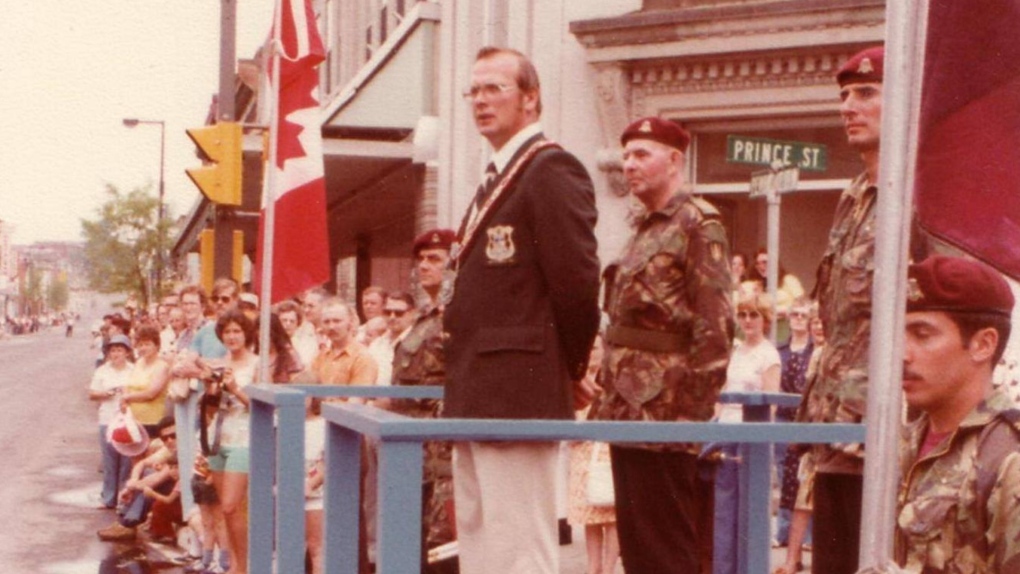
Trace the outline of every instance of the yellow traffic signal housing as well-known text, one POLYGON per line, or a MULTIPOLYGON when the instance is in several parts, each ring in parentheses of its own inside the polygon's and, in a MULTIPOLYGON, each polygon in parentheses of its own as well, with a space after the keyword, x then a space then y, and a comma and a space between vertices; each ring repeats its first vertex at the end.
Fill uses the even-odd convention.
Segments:
POLYGON ((215 276, 214 272, 215 254, 215 234, 213 229, 207 229, 200 232, 199 237, 199 244, 200 264, 199 268, 200 276, 200 283, 207 293, 211 293, 212 288, 215 276))
POLYGON ((221 122, 214 125, 189 129, 185 131, 199 149, 213 164, 194 169, 187 169, 186 173, 205 196, 215 204, 240 206, 242 194, 242 128, 238 122, 221 122))
POLYGON ((239 283, 243 283, 244 233, 240 230, 233 230, 230 236, 231 257, 229 270, 216 270, 216 231, 212 229, 205 229, 199 233, 199 267, 200 285, 205 289, 207 293, 211 293, 215 277, 228 275, 239 283))

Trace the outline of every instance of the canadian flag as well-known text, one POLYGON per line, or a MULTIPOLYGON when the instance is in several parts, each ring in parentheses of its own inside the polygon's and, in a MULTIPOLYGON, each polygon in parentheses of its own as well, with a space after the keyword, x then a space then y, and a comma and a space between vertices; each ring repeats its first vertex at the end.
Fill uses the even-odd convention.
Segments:
POLYGON ((275 108, 266 172, 266 182, 259 231, 259 248, 255 276, 255 289, 273 304, 324 282, 329 279, 329 249, 321 126, 321 114, 317 66, 324 60, 324 47, 317 28, 310 0, 280 0, 273 36, 275 47, 269 68, 272 103, 275 108), (270 250, 273 262, 268 294, 263 292, 261 266, 270 250), (273 223, 271 231, 267 223, 270 219, 273 223))

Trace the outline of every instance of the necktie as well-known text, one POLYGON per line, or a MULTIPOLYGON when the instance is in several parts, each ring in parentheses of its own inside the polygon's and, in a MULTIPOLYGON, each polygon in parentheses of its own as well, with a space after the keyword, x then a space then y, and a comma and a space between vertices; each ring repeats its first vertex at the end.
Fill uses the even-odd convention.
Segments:
POLYGON ((495 187, 495 183, 498 175, 494 163, 490 162, 486 167, 485 176, 482 182, 480 183, 476 192, 475 205, 476 212, 482 209, 483 204, 495 187))

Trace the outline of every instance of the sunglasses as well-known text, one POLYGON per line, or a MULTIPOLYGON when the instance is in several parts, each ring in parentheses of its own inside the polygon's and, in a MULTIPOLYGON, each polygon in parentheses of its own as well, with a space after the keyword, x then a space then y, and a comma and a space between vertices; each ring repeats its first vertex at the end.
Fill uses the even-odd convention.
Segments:
POLYGON ((407 310, 384 309, 383 312, 385 315, 395 317, 400 317, 404 316, 407 312, 407 310))
POLYGON ((738 319, 748 319, 746 318, 755 319, 761 317, 761 314, 757 311, 740 311, 736 314, 738 319))
POLYGON ((209 299, 215 303, 219 302, 220 303, 229 303, 234 298, 231 296, 213 296, 209 299))

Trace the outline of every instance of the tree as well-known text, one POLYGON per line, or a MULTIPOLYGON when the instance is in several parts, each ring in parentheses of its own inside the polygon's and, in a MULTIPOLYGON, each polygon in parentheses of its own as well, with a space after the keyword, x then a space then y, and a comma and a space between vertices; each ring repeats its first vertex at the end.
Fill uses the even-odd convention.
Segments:
POLYGON ((26 272, 22 277, 22 281, 21 286, 22 314, 28 316, 41 314, 42 310, 43 298, 42 275, 40 270, 33 265, 28 265, 26 272))
POLYGON ((100 292, 134 294, 142 303, 142 308, 148 307, 150 296, 159 297, 162 291, 161 286, 154 285, 154 267, 159 261, 158 253, 159 247, 169 245, 169 217, 164 217, 162 228, 157 228, 159 208, 159 202, 149 188, 137 188, 124 195, 116 187, 108 184, 106 191, 108 200, 96 210, 97 218, 93 220, 82 219, 82 231, 85 241, 85 257, 88 264, 88 279, 91 287, 100 292))
POLYGON ((61 311, 66 309, 69 302, 69 288, 66 273, 61 272, 49 283, 46 294, 46 304, 49 309, 55 311, 61 311))

